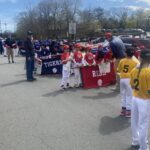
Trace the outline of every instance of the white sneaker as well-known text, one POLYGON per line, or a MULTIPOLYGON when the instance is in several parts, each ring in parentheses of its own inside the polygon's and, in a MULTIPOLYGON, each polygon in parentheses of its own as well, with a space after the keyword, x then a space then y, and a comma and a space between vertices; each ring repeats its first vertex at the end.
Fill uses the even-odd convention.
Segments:
POLYGON ((61 88, 64 90, 67 88, 63 85, 61 85, 61 88))

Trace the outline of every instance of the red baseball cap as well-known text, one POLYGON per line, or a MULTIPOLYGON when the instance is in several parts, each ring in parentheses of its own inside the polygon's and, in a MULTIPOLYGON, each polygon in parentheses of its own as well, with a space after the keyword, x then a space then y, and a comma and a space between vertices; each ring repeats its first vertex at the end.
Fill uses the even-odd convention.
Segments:
POLYGON ((81 47, 80 43, 76 43, 75 46, 75 48, 81 48, 81 47))
POLYGON ((68 50, 69 48, 69 46, 68 45, 64 45, 63 48, 64 50, 68 50))

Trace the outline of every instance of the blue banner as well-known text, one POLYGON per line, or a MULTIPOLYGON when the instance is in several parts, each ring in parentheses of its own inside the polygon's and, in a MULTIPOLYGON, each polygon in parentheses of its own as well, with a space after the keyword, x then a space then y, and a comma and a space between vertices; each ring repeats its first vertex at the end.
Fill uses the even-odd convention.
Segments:
POLYGON ((42 62, 42 69, 41 73, 42 75, 51 74, 62 74, 62 62, 60 56, 56 56, 56 57, 49 58, 47 59, 43 59, 42 62))

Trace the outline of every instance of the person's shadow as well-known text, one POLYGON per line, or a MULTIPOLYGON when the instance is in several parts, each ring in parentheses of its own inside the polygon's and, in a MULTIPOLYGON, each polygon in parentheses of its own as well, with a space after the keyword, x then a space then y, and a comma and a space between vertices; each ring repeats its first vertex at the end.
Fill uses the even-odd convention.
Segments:
POLYGON ((92 96, 83 96, 84 99, 88 99, 97 100, 102 99, 106 99, 118 96, 119 93, 117 92, 113 92, 107 93, 101 92, 96 95, 92 96))
POLYGON ((84 91, 86 89, 78 88, 71 88, 64 90, 62 89, 50 92, 51 93, 47 93, 41 96, 45 97, 57 97, 57 96, 67 92, 74 92, 82 90, 84 91))
POLYGON ((130 147, 125 150, 139 150, 140 147, 136 146, 138 147, 134 147, 128 146, 130 147))
POLYGON ((129 119, 122 116, 118 116, 114 118, 108 116, 104 116, 101 120, 101 123, 99 128, 99 132, 103 135, 108 135, 112 133, 121 131, 129 127, 130 125, 130 121, 129 119))
POLYGON ((18 80, 20 81, 16 81, 4 84, 0 85, 0 87, 4 88, 2 87, 4 87, 17 85, 28 81, 24 80, 18 80))

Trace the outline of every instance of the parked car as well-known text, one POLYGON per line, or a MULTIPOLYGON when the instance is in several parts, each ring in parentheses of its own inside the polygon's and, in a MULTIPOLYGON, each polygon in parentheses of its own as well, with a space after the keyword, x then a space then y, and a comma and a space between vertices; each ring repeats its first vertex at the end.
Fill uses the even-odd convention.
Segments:
POLYGON ((125 44, 125 45, 129 45, 129 44, 133 45, 137 45, 139 47, 145 46, 143 47, 148 48, 150 49, 150 40, 148 39, 134 38, 122 38, 124 37, 121 38, 122 40, 125 44))
POLYGON ((91 43, 96 44, 101 43, 105 41, 105 38, 97 38, 91 41, 93 42, 91 43))

